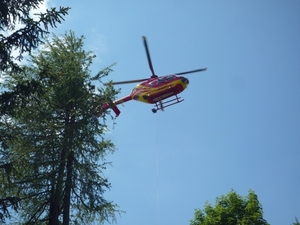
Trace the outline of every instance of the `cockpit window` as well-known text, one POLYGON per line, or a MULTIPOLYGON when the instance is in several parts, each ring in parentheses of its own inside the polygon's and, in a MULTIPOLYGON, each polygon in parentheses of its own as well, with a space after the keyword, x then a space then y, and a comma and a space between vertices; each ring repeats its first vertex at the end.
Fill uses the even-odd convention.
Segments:
POLYGON ((158 80, 159 83, 167 81, 170 81, 174 79, 176 77, 173 75, 167 75, 169 76, 160 77, 158 80))
POLYGON ((158 83, 164 82, 165 81, 165 77, 162 77, 158 78, 158 83))
POLYGON ((174 79, 176 77, 174 75, 170 75, 166 77, 167 78, 165 79, 169 81, 174 79))
POLYGON ((152 86, 155 86, 157 84, 157 80, 153 81, 149 83, 151 87, 152 86))
POLYGON ((169 75, 167 76, 159 77, 158 79, 148 83, 149 86, 153 86, 152 87, 157 85, 158 84, 168 81, 169 81, 173 80, 177 77, 173 75, 169 75))

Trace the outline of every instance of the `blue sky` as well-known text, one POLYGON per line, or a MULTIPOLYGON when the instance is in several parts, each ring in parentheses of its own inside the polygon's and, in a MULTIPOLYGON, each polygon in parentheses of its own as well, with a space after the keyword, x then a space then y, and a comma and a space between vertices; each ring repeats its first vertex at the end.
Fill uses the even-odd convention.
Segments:
MULTIPOLYGON (((152 224, 188 224, 193 217, 194 209, 198 208, 202 209, 206 201, 214 204, 216 197, 227 194, 232 188, 239 194, 245 196, 250 188, 255 191, 264 210, 264 218, 272 225, 290 224, 295 221, 295 216, 300 217, 300 40, 300 1, 293 0, 283 1, 216 1, 202 1, 198 0, 180 1, 140 1, 136 0, 120 1, 89 0, 85 2, 69 0, 48 0, 48 6, 68 6, 72 8, 64 23, 54 30, 55 34, 62 34, 68 30, 73 30, 77 35, 85 35, 86 49, 94 51, 97 57, 92 67, 94 73, 115 62, 114 72, 107 78, 117 81, 121 80, 145 78, 151 76, 141 36, 146 35, 156 75, 163 75, 206 67, 208 71, 188 75, 190 86, 180 95, 186 100, 154 115, 151 111, 152 105, 132 101, 120 106, 121 114, 114 127, 110 124, 111 132, 106 135, 111 138, 119 150, 107 158, 114 165, 105 172, 112 184, 112 189, 105 194, 106 198, 114 201, 126 212, 118 218, 118 224, 152 224)), ((123 85, 120 97, 129 94, 134 85, 123 85)))

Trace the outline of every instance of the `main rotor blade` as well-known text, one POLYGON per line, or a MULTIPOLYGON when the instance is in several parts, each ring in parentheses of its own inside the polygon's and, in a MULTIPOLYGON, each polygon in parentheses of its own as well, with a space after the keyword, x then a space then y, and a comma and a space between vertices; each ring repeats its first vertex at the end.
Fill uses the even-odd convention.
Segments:
MULTIPOLYGON (((127 81, 113 82, 111 84, 113 85, 124 84, 136 83, 148 80, 148 78, 143 78, 145 79, 130 80, 127 81)), ((111 83, 109 83, 104 83, 105 87, 106 86, 109 84, 111 83)))
POLYGON ((156 77, 152 64, 152 63, 149 51, 146 38, 147 37, 143 36, 144 45, 146 50, 147 57, 149 66, 152 73, 152 77, 156 77))
POLYGON ((201 69, 200 69, 189 71, 179 73, 175 73, 175 75, 182 75, 192 73, 199 72, 207 70, 207 68, 203 68, 201 69))

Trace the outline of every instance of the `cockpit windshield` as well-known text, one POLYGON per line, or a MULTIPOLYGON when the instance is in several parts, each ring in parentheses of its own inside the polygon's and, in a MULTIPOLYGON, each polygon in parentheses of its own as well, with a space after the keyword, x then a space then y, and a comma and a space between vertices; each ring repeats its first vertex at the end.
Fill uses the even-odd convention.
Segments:
POLYGON ((148 85, 152 87, 157 85, 158 84, 165 83, 163 82, 168 82, 175 79, 177 77, 174 75, 169 75, 161 77, 160 77, 157 79, 148 83, 148 85))
POLYGON ((170 81, 176 78, 176 76, 172 75, 167 75, 169 76, 165 76, 158 78, 158 81, 159 83, 164 82, 170 81))
POLYGON ((173 80, 177 77, 174 75, 169 75, 165 77, 167 78, 165 79, 168 81, 173 80))
POLYGON ((153 87, 154 86, 157 84, 157 80, 155 80, 149 83, 149 85, 153 87))

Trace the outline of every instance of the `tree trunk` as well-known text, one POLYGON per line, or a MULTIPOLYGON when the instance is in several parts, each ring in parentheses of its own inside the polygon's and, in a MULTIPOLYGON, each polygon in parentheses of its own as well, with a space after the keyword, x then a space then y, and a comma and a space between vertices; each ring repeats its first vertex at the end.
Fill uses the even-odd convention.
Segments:
POLYGON ((54 225, 59 225, 59 219, 58 221, 59 213, 59 204, 56 204, 58 203, 54 201, 50 203, 50 211, 49 220, 49 224, 54 225))
POLYGON ((49 224, 54 225, 59 225, 59 218, 58 220, 60 213, 60 205, 62 189, 63 177, 64 170, 65 164, 65 150, 63 150, 61 154, 61 156, 56 184, 52 186, 51 197, 50 201, 49 218, 49 224))
MULTIPOLYGON (((70 208, 71 192, 73 184, 72 180, 73 166, 74 157, 73 144, 73 139, 74 137, 73 132, 74 132, 72 127, 75 123, 75 118, 73 115, 70 119, 68 126, 67 133, 68 146, 70 150, 69 150, 67 158, 66 177, 64 192, 63 203, 63 225, 69 225, 70 219, 70 208)), ((71 108, 73 108, 72 105, 71 103, 71 108)))
POLYGON ((60 162, 59 164, 56 185, 54 185, 53 195, 51 199, 49 217, 49 224, 54 225, 59 225, 59 218, 61 206, 61 202, 63 194, 62 189, 63 191, 64 175, 66 163, 67 154, 69 147, 68 128, 67 128, 69 124, 69 113, 66 114, 65 125, 64 146, 63 146, 60 158, 60 162))
POLYGON ((70 215, 70 201, 71 197, 72 181, 73 163, 74 157, 74 153, 75 152, 71 151, 68 157, 67 166, 67 175, 65 187, 63 203, 63 225, 69 225, 70 215))

